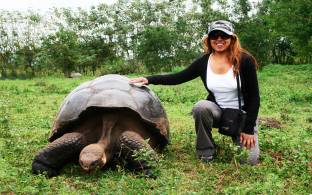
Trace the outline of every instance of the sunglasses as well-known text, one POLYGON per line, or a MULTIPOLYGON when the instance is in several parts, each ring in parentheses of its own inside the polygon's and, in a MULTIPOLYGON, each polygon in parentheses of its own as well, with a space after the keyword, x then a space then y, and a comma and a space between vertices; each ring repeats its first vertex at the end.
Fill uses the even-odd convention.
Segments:
POLYGON ((232 37, 232 36, 222 32, 223 31, 215 31, 213 32, 212 32, 209 34, 209 38, 212 40, 216 40, 220 37, 222 38, 220 39, 226 40, 232 37))

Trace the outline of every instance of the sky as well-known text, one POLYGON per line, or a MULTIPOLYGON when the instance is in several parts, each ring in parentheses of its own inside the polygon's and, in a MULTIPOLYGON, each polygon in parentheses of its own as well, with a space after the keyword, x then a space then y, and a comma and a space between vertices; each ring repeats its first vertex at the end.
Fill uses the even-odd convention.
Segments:
POLYGON ((91 6, 95 6, 101 3, 112 4, 117 1, 115 0, 0 0, 0 10, 8 10, 12 11, 15 10, 22 11, 26 11, 27 9, 31 9, 43 11, 48 11, 50 8, 55 7, 68 7, 73 8, 80 7, 86 9, 90 8, 91 6))

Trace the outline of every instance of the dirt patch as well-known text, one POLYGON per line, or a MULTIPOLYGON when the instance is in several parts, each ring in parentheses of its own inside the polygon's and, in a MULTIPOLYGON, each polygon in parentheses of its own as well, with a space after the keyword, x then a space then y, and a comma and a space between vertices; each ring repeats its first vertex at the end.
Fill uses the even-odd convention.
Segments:
POLYGON ((0 194, 3 195, 14 195, 14 192, 1 192, 0 194))
POLYGON ((278 152, 271 152, 270 154, 274 159, 278 161, 282 161, 283 157, 282 153, 278 152))
POLYGON ((310 174, 312 174, 312 162, 311 160, 308 164, 308 169, 310 174))
POLYGON ((282 127, 282 123, 278 120, 274 118, 268 117, 259 117, 259 124, 262 126, 269 128, 274 128, 281 129, 282 127))

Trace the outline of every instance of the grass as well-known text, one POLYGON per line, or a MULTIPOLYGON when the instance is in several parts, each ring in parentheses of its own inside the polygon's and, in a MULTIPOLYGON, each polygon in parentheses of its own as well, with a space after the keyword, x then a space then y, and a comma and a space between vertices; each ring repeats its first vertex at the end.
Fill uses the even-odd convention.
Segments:
POLYGON ((67 165, 59 176, 49 179, 42 175, 32 175, 31 170, 31 165, 34 155, 47 144, 53 120, 63 99, 71 90, 84 81, 92 79, 91 77, 75 79, 55 78, 38 78, 26 80, 0 80, 0 193, 29 194, 217 194, 312 194, 312 76, 312 65, 301 65, 291 66, 271 65, 263 68, 259 75, 259 79, 261 95, 261 103, 260 116, 274 118, 282 123, 282 128, 278 129, 264 124, 260 125, 260 132, 259 137, 261 152, 261 163, 256 166, 242 165, 235 163, 238 155, 230 139, 220 135, 214 130, 213 135, 220 149, 216 160, 210 164, 204 164, 195 158, 195 141, 194 122, 190 113, 192 107, 197 101, 206 97, 206 92, 199 79, 177 86, 150 86, 162 101, 169 118, 171 130, 171 143, 161 155, 161 159, 158 167, 160 174, 157 179, 144 179, 119 167, 115 170, 102 171, 90 175, 82 172, 79 166, 74 164, 67 165))

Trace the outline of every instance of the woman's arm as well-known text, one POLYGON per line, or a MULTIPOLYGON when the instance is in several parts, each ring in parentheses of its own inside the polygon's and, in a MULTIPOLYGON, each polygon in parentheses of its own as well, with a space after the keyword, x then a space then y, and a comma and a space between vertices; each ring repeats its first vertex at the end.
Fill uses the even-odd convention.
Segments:
POLYGON ((200 74, 199 70, 200 66, 204 66, 206 57, 202 55, 202 57, 194 61, 193 63, 183 70, 177 73, 161 75, 156 75, 145 77, 135 78, 130 80, 131 83, 139 83, 137 82, 144 84, 154 84, 171 85, 175 85, 183 83, 191 80, 199 76, 200 74))
POLYGON ((258 115, 260 104, 260 99, 258 82, 256 69, 256 65, 253 61, 251 57, 250 57, 246 59, 244 66, 245 85, 246 85, 245 91, 248 95, 248 102, 246 102, 247 105, 246 110, 247 114, 244 132, 248 134, 253 134, 254 128, 258 115))

